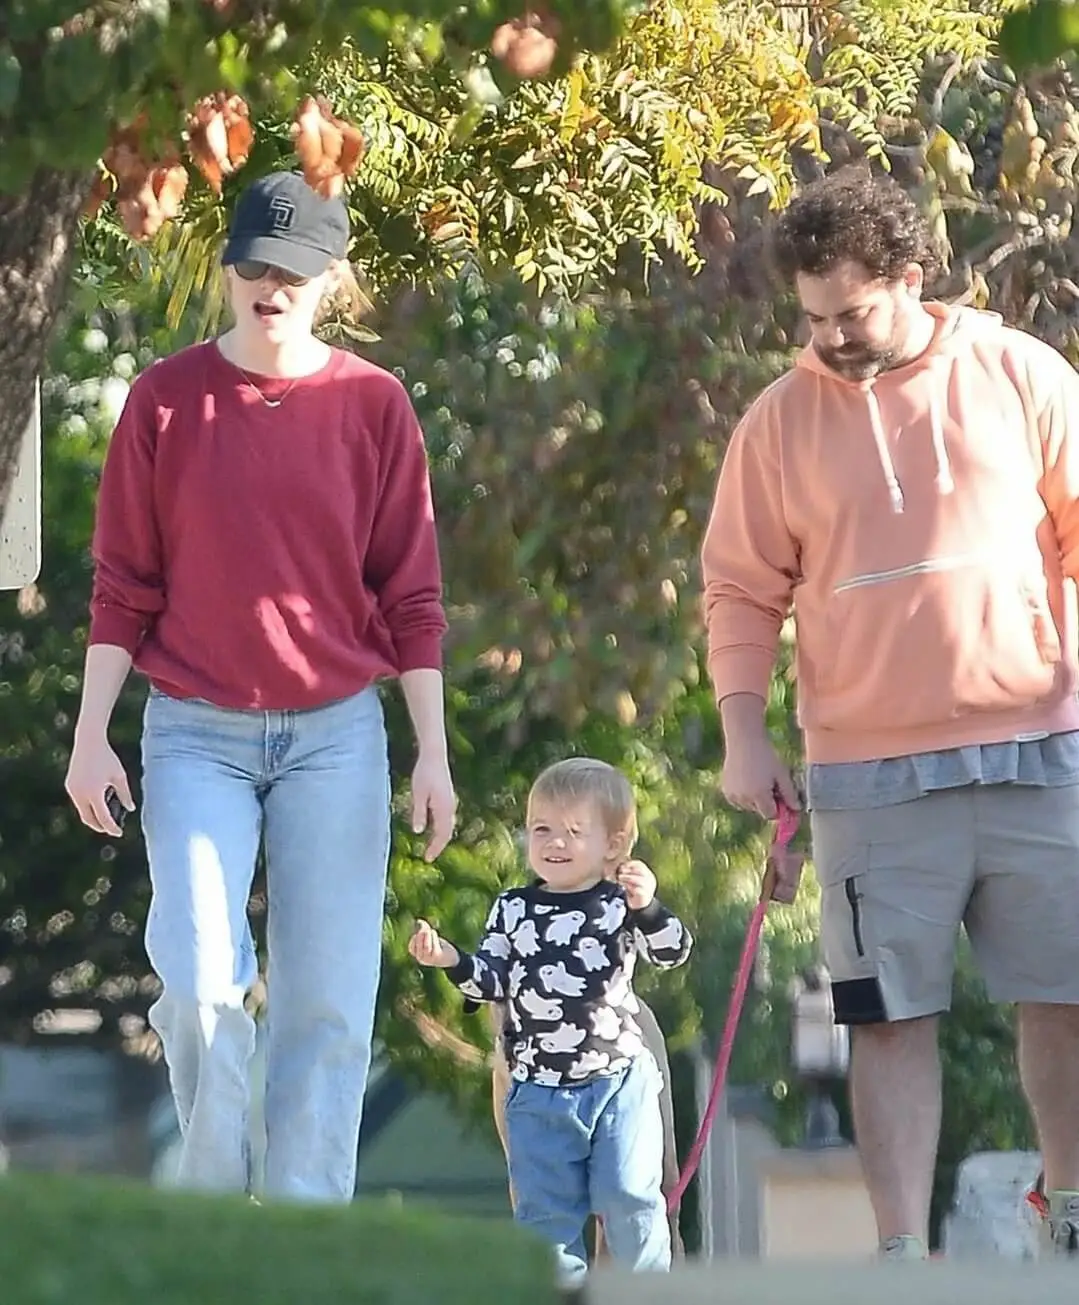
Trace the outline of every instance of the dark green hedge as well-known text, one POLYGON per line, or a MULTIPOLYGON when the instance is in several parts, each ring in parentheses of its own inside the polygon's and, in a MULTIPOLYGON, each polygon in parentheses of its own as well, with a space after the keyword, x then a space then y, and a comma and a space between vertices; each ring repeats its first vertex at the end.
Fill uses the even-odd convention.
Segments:
POLYGON ((257 1206, 245 1200, 164 1193, 153 1189, 62 1177, 11 1177, 0 1180, 0 1300, 6 1305, 440 1305, 550 1305, 556 1300, 548 1250, 507 1223, 454 1219, 367 1202, 344 1208, 257 1206))

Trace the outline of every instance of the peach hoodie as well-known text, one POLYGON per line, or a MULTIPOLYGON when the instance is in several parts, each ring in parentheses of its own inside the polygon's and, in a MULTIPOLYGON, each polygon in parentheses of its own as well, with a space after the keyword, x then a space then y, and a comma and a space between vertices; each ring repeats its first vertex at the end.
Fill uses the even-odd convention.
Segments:
POLYGON ((826 367, 811 346, 801 353, 796 366, 758 397, 733 435, 723 466, 702 552, 710 671, 718 700, 743 691, 767 697, 781 627, 794 601, 800 717, 810 762, 843 762, 899 756, 1079 729, 1075 585, 1079 561, 1079 377, 1056 350, 987 313, 926 304, 938 323, 930 349, 911 363, 866 382, 849 382, 826 367))

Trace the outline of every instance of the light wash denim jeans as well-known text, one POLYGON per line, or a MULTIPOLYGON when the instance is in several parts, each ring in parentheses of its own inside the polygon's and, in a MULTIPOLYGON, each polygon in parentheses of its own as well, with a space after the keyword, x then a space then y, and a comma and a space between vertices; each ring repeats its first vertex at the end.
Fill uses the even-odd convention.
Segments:
POLYGON ((554 1245, 559 1284, 569 1287, 579 1284, 588 1269, 584 1233, 591 1212, 603 1217, 606 1241, 613 1259, 636 1271, 666 1271, 671 1265, 671 1237, 662 1185, 664 1136, 660 1102, 663 1080, 653 1056, 645 1050, 623 1071, 577 1086, 555 1088, 515 1081, 508 1094, 506 1110, 510 1176, 515 1195, 515 1219, 554 1245))
POLYGON ((388 756, 381 701, 374 690, 309 711, 233 711, 152 691, 145 710, 143 741, 143 820, 153 893, 146 933, 147 952, 163 988, 149 1016, 162 1041, 183 1137, 179 1182, 187 1188, 249 1190, 249 1073, 256 1031, 243 1003, 259 972, 246 910, 261 842, 265 844, 268 887, 268 992, 265 1193, 275 1198, 348 1202, 354 1194, 358 1138, 380 970, 382 922, 390 836, 388 756))

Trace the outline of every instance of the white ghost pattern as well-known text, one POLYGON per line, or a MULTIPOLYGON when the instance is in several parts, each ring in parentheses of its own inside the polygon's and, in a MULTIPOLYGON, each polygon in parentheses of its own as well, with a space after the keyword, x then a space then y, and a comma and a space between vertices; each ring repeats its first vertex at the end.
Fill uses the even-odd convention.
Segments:
POLYGON ((614 978, 605 993, 605 999, 611 1006, 618 1007, 623 1005, 628 998, 631 991, 629 975, 621 970, 614 978))
POLYGON ((535 913, 538 915, 546 915, 552 913, 556 908, 553 904, 548 904, 536 903, 533 908, 535 913))
POLYGON ((536 1058, 536 1047, 530 1044, 527 1044, 518 1051, 515 1048, 515 1060, 517 1064, 526 1066, 530 1068, 534 1067, 536 1058))
POLYGON ((502 923, 504 931, 511 936, 517 926, 524 918, 526 911, 526 903, 520 896, 503 899, 502 910, 502 923))
POLYGON ((556 1087, 560 1085, 562 1081, 562 1076, 560 1072, 556 1070, 548 1068, 541 1068, 534 1074, 533 1081, 540 1086, 556 1087))
POLYGON ((520 961, 516 961, 510 968, 508 976, 508 989, 511 997, 515 997, 518 993, 525 978, 527 973, 526 967, 520 961))
POLYGON ((609 967, 610 961, 606 948, 598 939, 589 936, 581 939, 573 954, 583 965, 589 973, 597 972, 609 967))
POLYGON ((489 954, 500 959, 508 959, 511 954, 511 947, 509 939, 503 933, 491 933, 484 939, 483 950, 489 954))
POLYGON ((618 1038, 621 1027, 621 1022, 617 1012, 611 1007, 604 1005, 595 1008, 592 1012, 592 1031, 595 1036, 606 1041, 614 1041, 618 1038))
POLYGON ((565 1024, 551 1032, 538 1035, 538 1041, 540 1049, 548 1054, 568 1053, 576 1050, 586 1038, 586 1031, 572 1024, 565 1024))
POLYGON ((482 991, 474 979, 469 979, 460 983, 459 988, 463 995, 477 1001, 482 1001, 485 999, 482 991))
POLYGON ((654 950, 676 950, 681 946, 684 936, 684 927, 678 919, 671 917, 659 931, 645 935, 648 946, 654 950))
POLYGON ((583 1054, 571 1067, 568 1072, 568 1078, 579 1080, 605 1069, 609 1065, 610 1059, 608 1054, 591 1048, 583 1054))
POLYGON ((609 935, 617 932, 625 921, 627 910, 624 897, 613 897, 604 904, 603 910, 597 921, 598 928, 609 935))
POLYGON ((570 974, 563 961, 555 965, 541 966, 538 971, 538 976, 545 989, 549 992, 554 992, 570 997, 580 997, 586 989, 586 982, 584 978, 570 974))
POLYGON ((513 1079, 519 1082, 527 1081, 529 1075, 528 1068, 523 1064, 519 1062, 513 1067, 512 1074, 513 1079))
POLYGON ((521 956, 530 957, 536 955, 540 949, 536 925, 533 920, 526 919, 515 932, 512 938, 514 948, 521 956))
POLYGON ((638 1034, 626 1028, 619 1037, 616 1044, 617 1050, 625 1057, 632 1058, 640 1054, 643 1050, 643 1042, 638 1034))
POLYGON ((526 989, 518 996, 517 1003, 526 1014, 537 1021, 555 1022, 563 1019, 563 1009, 562 1002, 557 999, 546 999, 532 989, 526 989))
POLYGON ((586 922, 586 916, 584 912, 577 910, 561 914, 553 918, 546 928, 544 935, 545 941, 561 946, 568 945, 586 922))

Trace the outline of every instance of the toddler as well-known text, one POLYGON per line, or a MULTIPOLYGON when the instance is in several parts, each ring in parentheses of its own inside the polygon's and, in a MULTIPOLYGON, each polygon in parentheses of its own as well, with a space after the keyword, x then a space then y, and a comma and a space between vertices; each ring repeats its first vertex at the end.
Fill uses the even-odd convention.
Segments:
POLYGON ((618 769, 594 760, 576 757, 547 768, 532 787, 527 810, 528 860, 539 882, 499 895, 476 954, 465 953, 420 921, 409 947, 418 964, 443 968, 469 999, 505 1004, 505 1052, 512 1079, 504 1108, 516 1220, 546 1238, 554 1247, 562 1285, 576 1286, 586 1273, 585 1226, 591 1211, 601 1216, 611 1257, 636 1270, 668 1270, 671 1258, 671 1240, 663 1192, 664 1129, 660 1102, 663 1080, 655 1059, 644 1044, 631 980, 638 955, 665 969, 684 963, 693 944, 688 929, 656 899, 656 877, 645 863, 627 859, 637 838, 633 790, 618 769))

